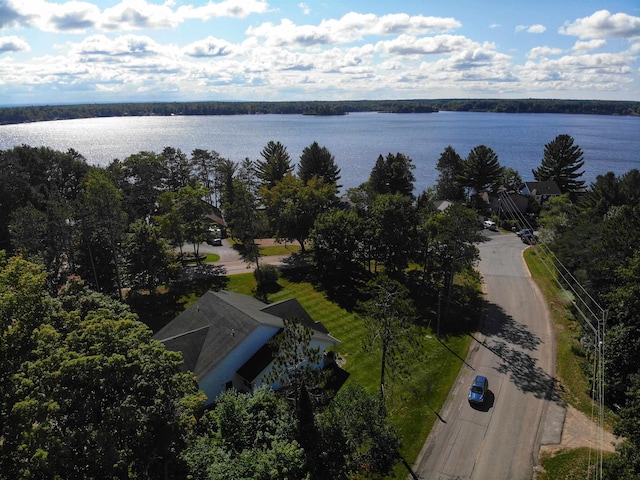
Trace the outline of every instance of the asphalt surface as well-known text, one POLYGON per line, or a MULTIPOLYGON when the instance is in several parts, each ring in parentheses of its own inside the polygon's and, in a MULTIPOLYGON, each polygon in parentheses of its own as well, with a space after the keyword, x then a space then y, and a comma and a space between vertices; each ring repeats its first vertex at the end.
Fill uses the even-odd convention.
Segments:
MULTIPOLYGON (((220 255, 220 260, 214 264, 225 269, 226 275, 246 273, 252 273, 257 265, 252 262, 245 262, 232 246, 228 239, 222 239, 222 246, 213 246, 209 244, 202 244, 198 247, 201 254, 208 253, 214 253, 220 255)), ((260 264, 283 265, 290 255, 278 255, 272 256, 260 257, 260 264)), ((257 243, 261 244, 265 244, 269 242, 274 243, 269 239, 264 240, 258 240, 257 243)))
POLYGON ((481 260, 478 267, 483 279, 485 302, 484 318, 479 332, 474 335, 474 344, 439 416, 441 420, 434 427, 413 469, 420 479, 479 479, 506 480, 531 479, 541 444, 560 444, 566 409, 557 392, 554 377, 555 353, 553 331, 545 300, 528 273, 522 255, 525 246, 516 235, 484 230, 484 241, 479 245, 481 260), (481 407, 472 407, 467 400, 468 390, 474 377, 479 374, 486 376, 490 382, 486 403, 481 407))

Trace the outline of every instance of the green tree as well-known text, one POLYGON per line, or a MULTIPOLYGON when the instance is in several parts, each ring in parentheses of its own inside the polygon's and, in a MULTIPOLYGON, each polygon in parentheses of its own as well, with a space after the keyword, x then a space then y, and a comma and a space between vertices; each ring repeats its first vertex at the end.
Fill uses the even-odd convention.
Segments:
POLYGON ((95 289, 99 291, 112 293, 116 291, 121 296, 122 286, 120 271, 120 247, 126 228, 126 215, 122 207, 122 197, 121 193, 114 184, 110 175, 107 171, 96 168, 89 173, 86 180, 83 193, 79 199, 78 216, 79 227, 82 239, 76 256, 80 275, 90 281, 95 289))
POLYGON ((326 147, 320 147, 317 142, 313 142, 310 146, 305 147, 300 158, 300 162, 298 166, 298 175, 304 183, 308 183, 314 177, 321 179, 327 184, 335 186, 335 194, 341 186, 337 183, 340 179, 340 169, 335 162, 335 158, 326 147))
MULTIPOLYGON (((0 248, 7 249, 16 244, 22 248, 26 237, 16 238, 10 224, 20 221, 20 215, 14 214, 15 210, 30 205, 36 210, 45 214, 45 221, 39 238, 43 244, 37 253, 32 251, 29 253, 39 255, 52 273, 63 269, 62 265, 73 264, 73 258, 69 254, 69 240, 62 241, 62 231, 69 227, 68 220, 73 217, 69 213, 80 192, 83 179, 90 168, 83 157, 71 149, 64 153, 44 147, 37 148, 25 146, 21 146, 7 151, 0 151, 0 248)), ((66 237, 68 232, 63 232, 66 237)))
POLYGON ((306 183, 297 177, 289 174, 270 190, 262 189, 262 197, 267 209, 267 214, 270 226, 274 231, 277 238, 292 241, 297 241, 301 246, 302 252, 306 250, 305 243, 317 217, 323 212, 327 211, 334 202, 335 194, 335 185, 325 183, 320 177, 313 177, 306 183))
POLYGON ((418 240, 417 256, 414 260, 423 268, 423 281, 437 290, 439 294, 446 292, 447 307, 452 299, 454 279, 455 275, 473 267, 480 255, 475 243, 481 239, 476 225, 477 221, 475 211, 464 206, 460 201, 446 208, 444 212, 436 211, 432 212, 419 224, 417 236, 418 240))
POLYGON ((156 214, 158 196, 166 190, 166 173, 165 160, 162 156, 150 151, 142 151, 128 157, 121 163, 115 163, 110 166, 118 187, 122 191, 123 198, 130 221, 140 218, 146 219, 156 214))
POLYGON ((138 220, 130 226, 130 230, 123 243, 123 255, 130 286, 134 289, 144 289, 154 293, 157 287, 170 281, 176 276, 179 267, 176 256, 166 243, 161 237, 159 228, 142 220, 138 220))
POLYGON ((609 172, 604 175, 598 175, 586 193, 583 205, 587 208, 591 210, 591 214, 600 218, 605 216, 612 207, 618 207, 624 205, 637 205, 640 201, 640 170, 633 169, 628 172, 618 177, 613 172, 609 172))
POLYGON ((398 193, 404 196, 413 196, 415 177, 412 171, 415 167, 412 162, 411 158, 401 153, 393 154, 389 153, 386 157, 379 156, 370 174, 369 183, 372 189, 379 194, 394 194, 398 193))
POLYGON ((585 182, 578 179, 583 175, 584 171, 579 171, 584 165, 583 153, 581 149, 578 145, 574 145, 574 139, 570 135, 562 134, 556 137, 553 141, 545 145, 543 157, 540 168, 531 170, 536 181, 555 181, 562 193, 570 193, 578 191, 582 189, 585 182))
POLYGON ((464 175, 464 161, 452 146, 447 146, 440 156, 437 163, 436 168, 440 173, 439 174, 436 186, 436 195, 437 199, 442 199, 454 201, 462 201, 465 197, 464 187, 461 182, 464 175))
POLYGON ((209 192, 201 185, 197 183, 193 186, 186 186, 178 190, 177 195, 177 213, 181 217, 182 221, 184 236, 185 240, 192 243, 194 255, 199 259, 199 248, 200 244, 205 242, 209 235, 209 230, 210 222, 206 219, 206 215, 211 212, 212 207, 208 203, 203 200, 209 196, 209 192))
POLYGON ((54 193, 55 197, 44 202, 43 210, 36 209, 31 203, 19 208, 12 213, 10 226, 12 235, 11 241, 15 251, 44 264, 48 273, 48 279, 52 292, 57 289, 71 272, 75 271, 74 236, 75 219, 76 214, 68 200, 59 198, 59 194, 54 193))
POLYGON ((314 263, 321 277, 327 280, 327 286, 332 284, 331 279, 343 279, 338 285, 343 285, 345 280, 352 276, 365 259, 364 246, 364 224, 362 219, 354 209, 345 210, 333 209, 318 215, 310 235, 311 242, 313 246, 312 254, 314 263))
POLYGON ((487 191, 491 193, 495 192, 500 184, 503 172, 503 168, 499 163, 498 157, 492 149, 483 145, 479 145, 472 149, 464 163, 463 185, 472 189, 474 193, 475 205, 477 209, 482 210, 484 206, 480 196, 487 191))
POLYGON ((503 188, 507 192, 519 192, 523 184, 522 178, 518 171, 510 167, 504 167, 500 181, 500 187, 503 188))
POLYGON ((181 214, 180 209, 180 199, 177 193, 173 192, 165 192, 160 195, 158 200, 159 204, 159 213, 153 218, 158 224, 163 237, 175 248, 178 248, 181 256, 183 255, 183 247, 186 241, 185 224, 185 220, 181 214))
POLYGON ((579 213, 577 207, 570 199, 568 193, 559 197, 551 197, 544 205, 539 218, 539 223, 544 229, 540 232, 541 240, 545 243, 551 243, 569 230, 571 230, 575 220, 579 213))
POLYGON ((376 195, 372 203, 368 222, 371 228, 371 238, 375 259, 383 263, 388 273, 394 276, 401 276, 406 268, 412 255, 416 217, 411 198, 400 194, 376 195))
POLYGON ((197 181, 207 189, 211 194, 209 202, 215 207, 219 207, 221 201, 223 185, 221 174, 221 165, 223 160, 216 151, 209 151, 201 149, 194 149, 192 153, 191 164, 197 181))
POLYGON ((51 297, 41 288, 46 281, 42 268, 15 257, 8 262, 3 261, 0 273, 0 319, 11 319, 11 323, 1 323, 0 352, 2 359, 0 418, 3 426, 3 440, 0 444, 0 477, 6 478, 170 478, 182 470, 176 452, 182 450, 186 432, 194 426, 195 413, 203 406, 204 398, 193 375, 181 373, 182 355, 166 350, 162 344, 151 340, 151 331, 124 307, 109 309, 112 299, 99 300, 92 296, 85 301, 81 285, 77 282, 64 289, 59 301, 51 297))
POLYGON ((300 392, 303 385, 310 389, 318 390, 324 386, 325 374, 320 368, 322 358, 319 347, 311 346, 313 331, 296 318, 284 318, 284 328, 268 343, 274 352, 273 368, 266 379, 267 383, 277 385, 286 395, 291 404, 295 405, 300 397, 300 392))
POLYGON ((279 142, 269 141, 260 154, 263 160, 257 160, 257 173, 262 185, 269 189, 284 178, 289 173, 293 171, 290 157, 285 146, 279 142))
POLYGON ((161 157, 164 163, 165 172, 166 178, 164 188, 170 191, 176 191, 184 187, 194 184, 195 180, 192 167, 192 162, 187 158, 186 154, 179 149, 171 147, 165 147, 161 153, 161 157))
POLYGON ((620 455, 605 457, 604 470, 605 474, 605 478, 614 478, 624 480, 636 480, 640 475, 640 380, 637 374, 626 386, 625 390, 626 392, 625 406, 620 412, 620 417, 614 428, 614 433, 623 440, 616 446, 616 450, 620 455))
POLYGON ((378 415, 383 408, 378 397, 368 393, 357 383, 351 382, 341 389, 333 399, 325 411, 318 415, 317 423, 321 441, 319 463, 320 467, 314 478, 323 479, 356 478, 365 475, 374 477, 388 475, 396 463, 400 460, 399 450, 402 439, 385 417, 378 415))
POLYGON ((253 245, 255 239, 258 238, 257 199, 252 193, 248 186, 243 183, 239 178, 232 181, 231 187, 227 189, 223 206, 226 221, 231 231, 231 235, 246 246, 253 245))
POLYGON ((200 420, 198 431, 202 433, 197 436, 183 455, 189 466, 190 473, 195 479, 225 480, 229 479, 280 480, 285 478, 305 480, 309 479, 305 464, 305 453, 296 440, 296 423, 286 402, 275 395, 271 389, 261 388, 247 394, 242 394, 232 390, 228 390, 219 396, 213 409, 200 420))
POLYGON ((408 295, 408 290, 401 284, 385 275, 381 275, 368 284, 368 299, 360 303, 358 309, 364 316, 365 325, 368 331, 368 335, 363 342, 364 350, 370 352, 374 350, 380 352, 380 400, 381 416, 385 415, 386 390, 392 387, 392 381, 407 377, 409 373, 407 365, 410 358, 415 359, 416 351, 412 342, 414 306, 408 295))

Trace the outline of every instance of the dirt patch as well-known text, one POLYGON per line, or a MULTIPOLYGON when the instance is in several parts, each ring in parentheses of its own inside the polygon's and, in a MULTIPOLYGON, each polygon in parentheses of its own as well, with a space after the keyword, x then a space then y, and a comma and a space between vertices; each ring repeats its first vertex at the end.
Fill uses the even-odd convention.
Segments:
POLYGON ((611 432, 603 431, 601 438, 599 426, 581 412, 572 407, 568 407, 562 431, 561 443, 553 445, 542 445, 540 449, 539 455, 549 455, 553 456, 563 451, 574 449, 580 447, 587 447, 595 449, 601 449, 606 452, 614 452, 617 439, 611 432))

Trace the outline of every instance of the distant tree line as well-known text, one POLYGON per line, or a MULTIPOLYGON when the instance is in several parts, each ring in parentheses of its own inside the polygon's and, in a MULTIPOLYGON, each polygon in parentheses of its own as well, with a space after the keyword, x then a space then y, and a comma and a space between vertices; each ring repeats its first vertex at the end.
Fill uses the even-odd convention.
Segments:
POLYGON ((99 104, 23 106, 15 106, 0 108, 0 125, 8 124, 82 118, 133 116, 212 115, 273 114, 340 115, 352 112, 427 113, 441 111, 494 112, 511 113, 555 113, 611 115, 640 115, 640 102, 625 101, 536 99, 442 99, 436 100, 416 99, 412 100, 311 101, 263 102, 227 102, 211 101, 189 102, 159 102, 99 104))

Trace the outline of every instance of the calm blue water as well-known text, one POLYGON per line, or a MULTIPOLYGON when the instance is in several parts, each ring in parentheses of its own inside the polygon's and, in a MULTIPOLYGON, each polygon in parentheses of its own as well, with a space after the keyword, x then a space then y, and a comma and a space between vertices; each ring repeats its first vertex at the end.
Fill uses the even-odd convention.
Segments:
POLYGON ((239 162, 246 158, 259 159, 261 151, 270 140, 279 141, 286 146, 293 161, 297 162, 303 149, 315 141, 329 149, 340 167, 343 189, 356 186, 366 181, 378 155, 400 152, 412 158, 415 168, 417 194, 435 183, 437 178, 436 162, 443 150, 450 144, 464 158, 474 146, 485 144, 496 152, 502 165, 511 167, 519 171, 524 180, 534 180, 530 171, 540 165, 545 145, 560 134, 570 134, 584 152, 585 163, 583 179, 589 184, 599 175, 611 171, 619 175, 635 168, 640 169, 640 118, 578 115, 440 112, 431 114, 405 114, 353 113, 346 116, 318 117, 296 115, 133 117, 71 120, 0 126, 0 151, 19 145, 44 146, 63 151, 72 148, 82 154, 90 164, 105 166, 114 159, 121 159, 143 150, 159 152, 166 146, 178 148, 188 154, 197 148, 217 151, 221 156, 239 162))

